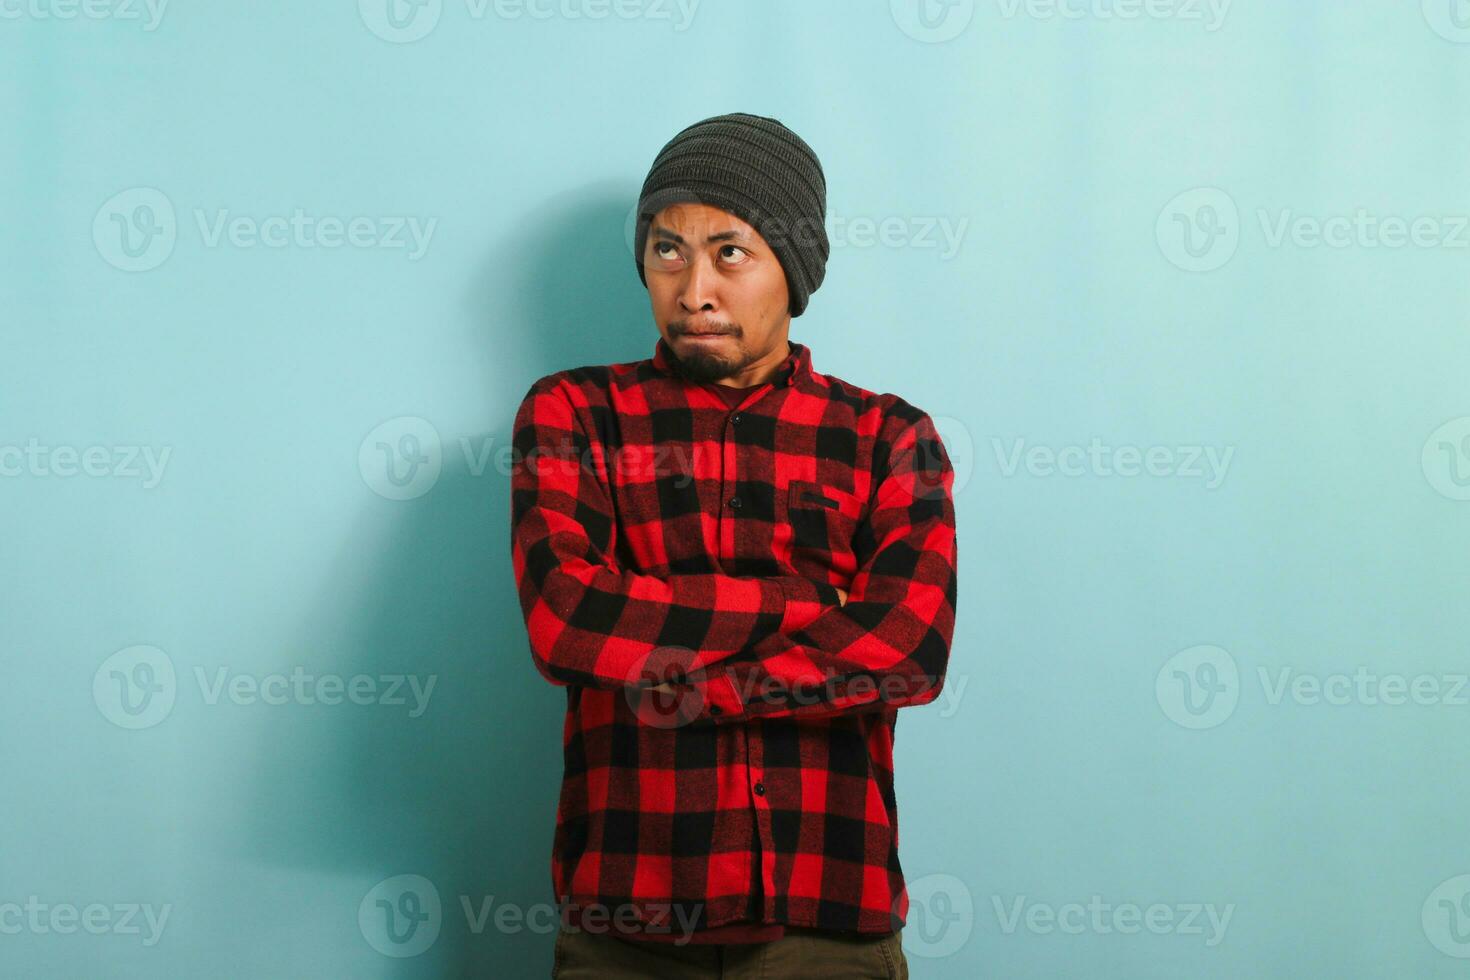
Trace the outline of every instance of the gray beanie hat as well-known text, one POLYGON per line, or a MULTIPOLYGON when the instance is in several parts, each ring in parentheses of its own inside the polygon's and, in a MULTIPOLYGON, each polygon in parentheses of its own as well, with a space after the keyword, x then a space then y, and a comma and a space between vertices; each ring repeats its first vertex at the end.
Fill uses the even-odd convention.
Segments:
POLYGON ((802 139, 775 119, 744 113, 731 113, 706 119, 683 129, 660 150, 644 182, 639 199, 634 248, 640 280, 647 284, 643 261, 644 250, 653 216, 666 206, 680 202, 702 203, 733 213, 757 230, 774 251, 788 279, 790 316, 799 317, 823 279, 830 247, 825 227, 826 189, 824 174, 816 155, 802 139))

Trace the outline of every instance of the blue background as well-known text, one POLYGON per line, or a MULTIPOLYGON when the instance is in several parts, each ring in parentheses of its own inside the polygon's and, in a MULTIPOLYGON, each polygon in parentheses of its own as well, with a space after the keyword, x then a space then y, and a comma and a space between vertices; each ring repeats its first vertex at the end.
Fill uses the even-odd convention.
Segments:
POLYGON ((510 569, 505 449, 516 404, 534 378, 570 366, 650 357, 657 334, 626 243, 635 192, 660 145, 689 122, 736 109, 778 117, 811 143, 826 167, 833 249, 825 283, 791 330, 823 372, 904 397, 934 415, 957 467, 960 609, 945 699, 900 713, 897 765, 902 857, 917 911, 905 940, 915 978, 1463 977, 1470 948, 1465 599, 1470 581, 1470 337, 1467 333, 1470 3, 1109 1, 912 3, 907 0, 697 3, 504 5, 447 0, 386 17, 384 0, 169 4, 155 23, 142 5, 0 2, 0 519, 1 974, 42 977, 535 977, 550 969, 547 928, 475 926, 462 907, 547 904, 564 700, 532 668, 510 569), (370 703, 264 702, 241 687, 298 670, 315 678, 374 677, 370 703), (417 951, 386 934, 376 901, 439 898, 417 951), (386 702, 385 674, 435 683, 423 712, 386 702), (131 903, 170 911, 155 943, 117 910, 131 903), (99 903, 99 935, 48 918, 99 903), (261 241, 299 211, 315 231, 261 241), (315 223, 361 219, 354 245, 315 223), (1130 902, 1159 926, 1123 933, 1130 902))

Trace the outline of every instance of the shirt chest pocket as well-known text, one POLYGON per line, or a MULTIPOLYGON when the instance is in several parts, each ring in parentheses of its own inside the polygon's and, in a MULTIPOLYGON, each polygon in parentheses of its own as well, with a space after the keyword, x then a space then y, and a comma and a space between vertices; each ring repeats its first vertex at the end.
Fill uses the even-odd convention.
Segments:
POLYGON ((862 514, 864 503, 858 496, 815 481, 791 481, 785 494, 786 518, 791 528, 791 545, 794 557, 820 561, 825 566, 844 573, 855 571, 853 539, 862 514))

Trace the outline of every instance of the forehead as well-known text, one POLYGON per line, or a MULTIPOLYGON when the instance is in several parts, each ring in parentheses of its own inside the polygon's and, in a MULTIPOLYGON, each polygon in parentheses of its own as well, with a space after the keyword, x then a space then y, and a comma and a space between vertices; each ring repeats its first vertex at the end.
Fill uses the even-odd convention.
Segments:
POLYGON ((736 231, 757 240, 761 237, 752 226, 734 214, 714 206, 691 202, 679 202, 666 207, 655 214, 652 224, 681 233, 696 231, 702 234, 716 234, 727 231, 736 231))

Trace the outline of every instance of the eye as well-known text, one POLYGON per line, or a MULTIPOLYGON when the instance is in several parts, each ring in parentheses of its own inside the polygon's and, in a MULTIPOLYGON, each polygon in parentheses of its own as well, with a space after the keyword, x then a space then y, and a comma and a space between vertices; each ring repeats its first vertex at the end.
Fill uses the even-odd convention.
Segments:
POLYGON ((666 260, 677 257, 677 255, 671 256, 661 251, 666 248, 673 249, 674 247, 672 243, 664 241, 653 242, 652 249, 655 257, 666 260))
MULTIPOLYGON (((749 254, 744 249, 734 245, 726 245, 721 248, 722 254, 728 249, 738 253, 742 256, 746 256, 749 254)), ((740 261, 744 261, 743 257, 740 261)))

